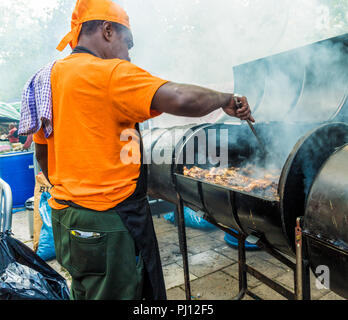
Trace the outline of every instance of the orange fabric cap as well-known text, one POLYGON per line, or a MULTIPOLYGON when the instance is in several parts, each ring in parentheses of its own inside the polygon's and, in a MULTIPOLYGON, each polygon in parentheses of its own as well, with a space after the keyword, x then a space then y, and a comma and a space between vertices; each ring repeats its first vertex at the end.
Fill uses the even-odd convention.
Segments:
POLYGON ((88 21, 97 20, 104 20, 113 22, 121 24, 130 29, 129 17, 123 8, 110 0, 77 0, 76 6, 72 15, 71 26, 71 30, 62 40, 56 49, 62 52, 69 43, 73 50, 77 45, 79 36, 83 23, 88 21))

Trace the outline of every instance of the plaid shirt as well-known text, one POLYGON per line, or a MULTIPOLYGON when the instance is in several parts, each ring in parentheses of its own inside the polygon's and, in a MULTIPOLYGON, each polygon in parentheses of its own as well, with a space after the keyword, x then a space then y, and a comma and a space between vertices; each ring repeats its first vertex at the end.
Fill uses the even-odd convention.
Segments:
POLYGON ((52 121, 52 102, 51 79, 51 70, 55 63, 54 61, 41 69, 27 82, 24 88, 22 96, 21 113, 21 117, 19 125, 19 135, 27 135, 36 133, 43 127, 44 132, 46 139, 50 136, 53 130, 52 121))

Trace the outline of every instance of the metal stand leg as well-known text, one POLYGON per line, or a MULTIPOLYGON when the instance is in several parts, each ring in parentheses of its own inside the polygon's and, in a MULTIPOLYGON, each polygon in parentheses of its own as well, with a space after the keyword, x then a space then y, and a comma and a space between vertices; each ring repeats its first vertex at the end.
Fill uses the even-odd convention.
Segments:
POLYGON ((242 300, 245 295, 247 291, 248 286, 247 283, 246 260, 245 241, 245 236, 241 235, 239 235, 237 239, 238 239, 238 257, 239 277, 239 292, 236 297, 233 298, 233 300, 242 300))
POLYGON ((245 234, 233 232, 231 229, 225 228, 219 225, 213 220, 209 216, 205 215, 204 219, 217 227, 227 233, 231 235, 238 240, 238 265, 239 287, 239 293, 231 300, 242 300, 247 292, 252 298, 258 299, 257 295, 254 295, 248 291, 247 276, 246 252, 245 243, 246 238, 245 234))
POLYGON ((309 262, 307 258, 307 254, 306 247, 303 243, 303 236, 301 224, 302 224, 302 217, 297 218, 295 233, 296 257, 295 285, 295 294, 296 300, 311 300, 310 277, 310 273, 309 262))
POLYGON ((291 269, 294 273, 295 293, 289 290, 266 276, 250 266, 246 262, 246 256, 245 241, 252 236, 247 237, 244 233, 236 233, 229 229, 220 225, 217 223, 206 214, 203 218, 220 229, 238 239, 239 289, 239 293, 232 300, 241 300, 246 294, 256 300, 262 300, 259 296, 255 294, 248 289, 247 274, 251 275, 264 284, 287 299, 292 300, 296 299, 301 300, 310 300, 310 270, 307 250, 307 246, 301 241, 307 233, 302 233, 301 224, 299 219, 296 231, 296 264, 276 250, 272 248, 264 237, 253 236, 252 242, 257 244, 258 247, 266 252, 291 269))
POLYGON ((177 205, 176 212, 176 218, 178 226, 179 244, 183 259, 183 264, 184 274, 185 286, 186 300, 191 300, 191 292, 190 283, 189 272, 188 255, 187 250, 186 233, 184 216, 184 212, 182 200, 181 200, 179 196, 178 202, 179 204, 177 205))
MULTIPOLYGON (((310 279, 310 269, 309 262, 307 259, 303 259, 302 268, 302 279, 303 289, 302 287, 303 300, 311 300, 311 296, 310 279)), ((304 251, 306 250, 305 248, 304 251)), ((302 255, 305 256, 307 255, 302 255)))
POLYGON ((297 219, 297 224, 295 230, 295 236, 296 256, 296 260, 295 281, 295 296, 296 300, 303 300, 303 294, 302 269, 303 268, 302 263, 303 260, 302 255, 302 230, 300 224, 300 218, 297 219))

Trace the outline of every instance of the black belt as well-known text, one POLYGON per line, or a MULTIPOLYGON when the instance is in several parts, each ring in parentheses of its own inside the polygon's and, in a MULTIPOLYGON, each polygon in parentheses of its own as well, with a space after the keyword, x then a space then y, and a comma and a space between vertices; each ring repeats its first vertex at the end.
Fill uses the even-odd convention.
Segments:
MULTIPOLYGON (((133 197, 134 194, 133 192, 133 195, 128 198, 122 202, 120 203, 115 207, 112 209, 115 209, 124 205, 130 204, 134 203, 138 201, 143 201, 147 199, 147 196, 141 196, 133 197)), ((81 206, 71 201, 56 199, 53 200, 59 204, 68 206, 79 209, 84 209, 91 210, 91 209, 81 206)))

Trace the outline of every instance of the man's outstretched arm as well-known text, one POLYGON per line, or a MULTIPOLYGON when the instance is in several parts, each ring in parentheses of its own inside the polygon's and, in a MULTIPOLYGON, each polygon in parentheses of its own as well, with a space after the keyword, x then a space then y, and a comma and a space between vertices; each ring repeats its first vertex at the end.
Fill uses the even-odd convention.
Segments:
POLYGON ((172 82, 168 82, 159 88, 154 97, 152 103, 151 108, 159 112, 163 112, 179 116, 194 117, 201 117, 209 114, 217 109, 221 108, 229 115, 244 120, 250 120, 254 122, 247 99, 245 97, 237 98, 242 104, 241 108, 237 109, 233 94, 224 93, 198 86, 192 85, 180 84, 172 82))

